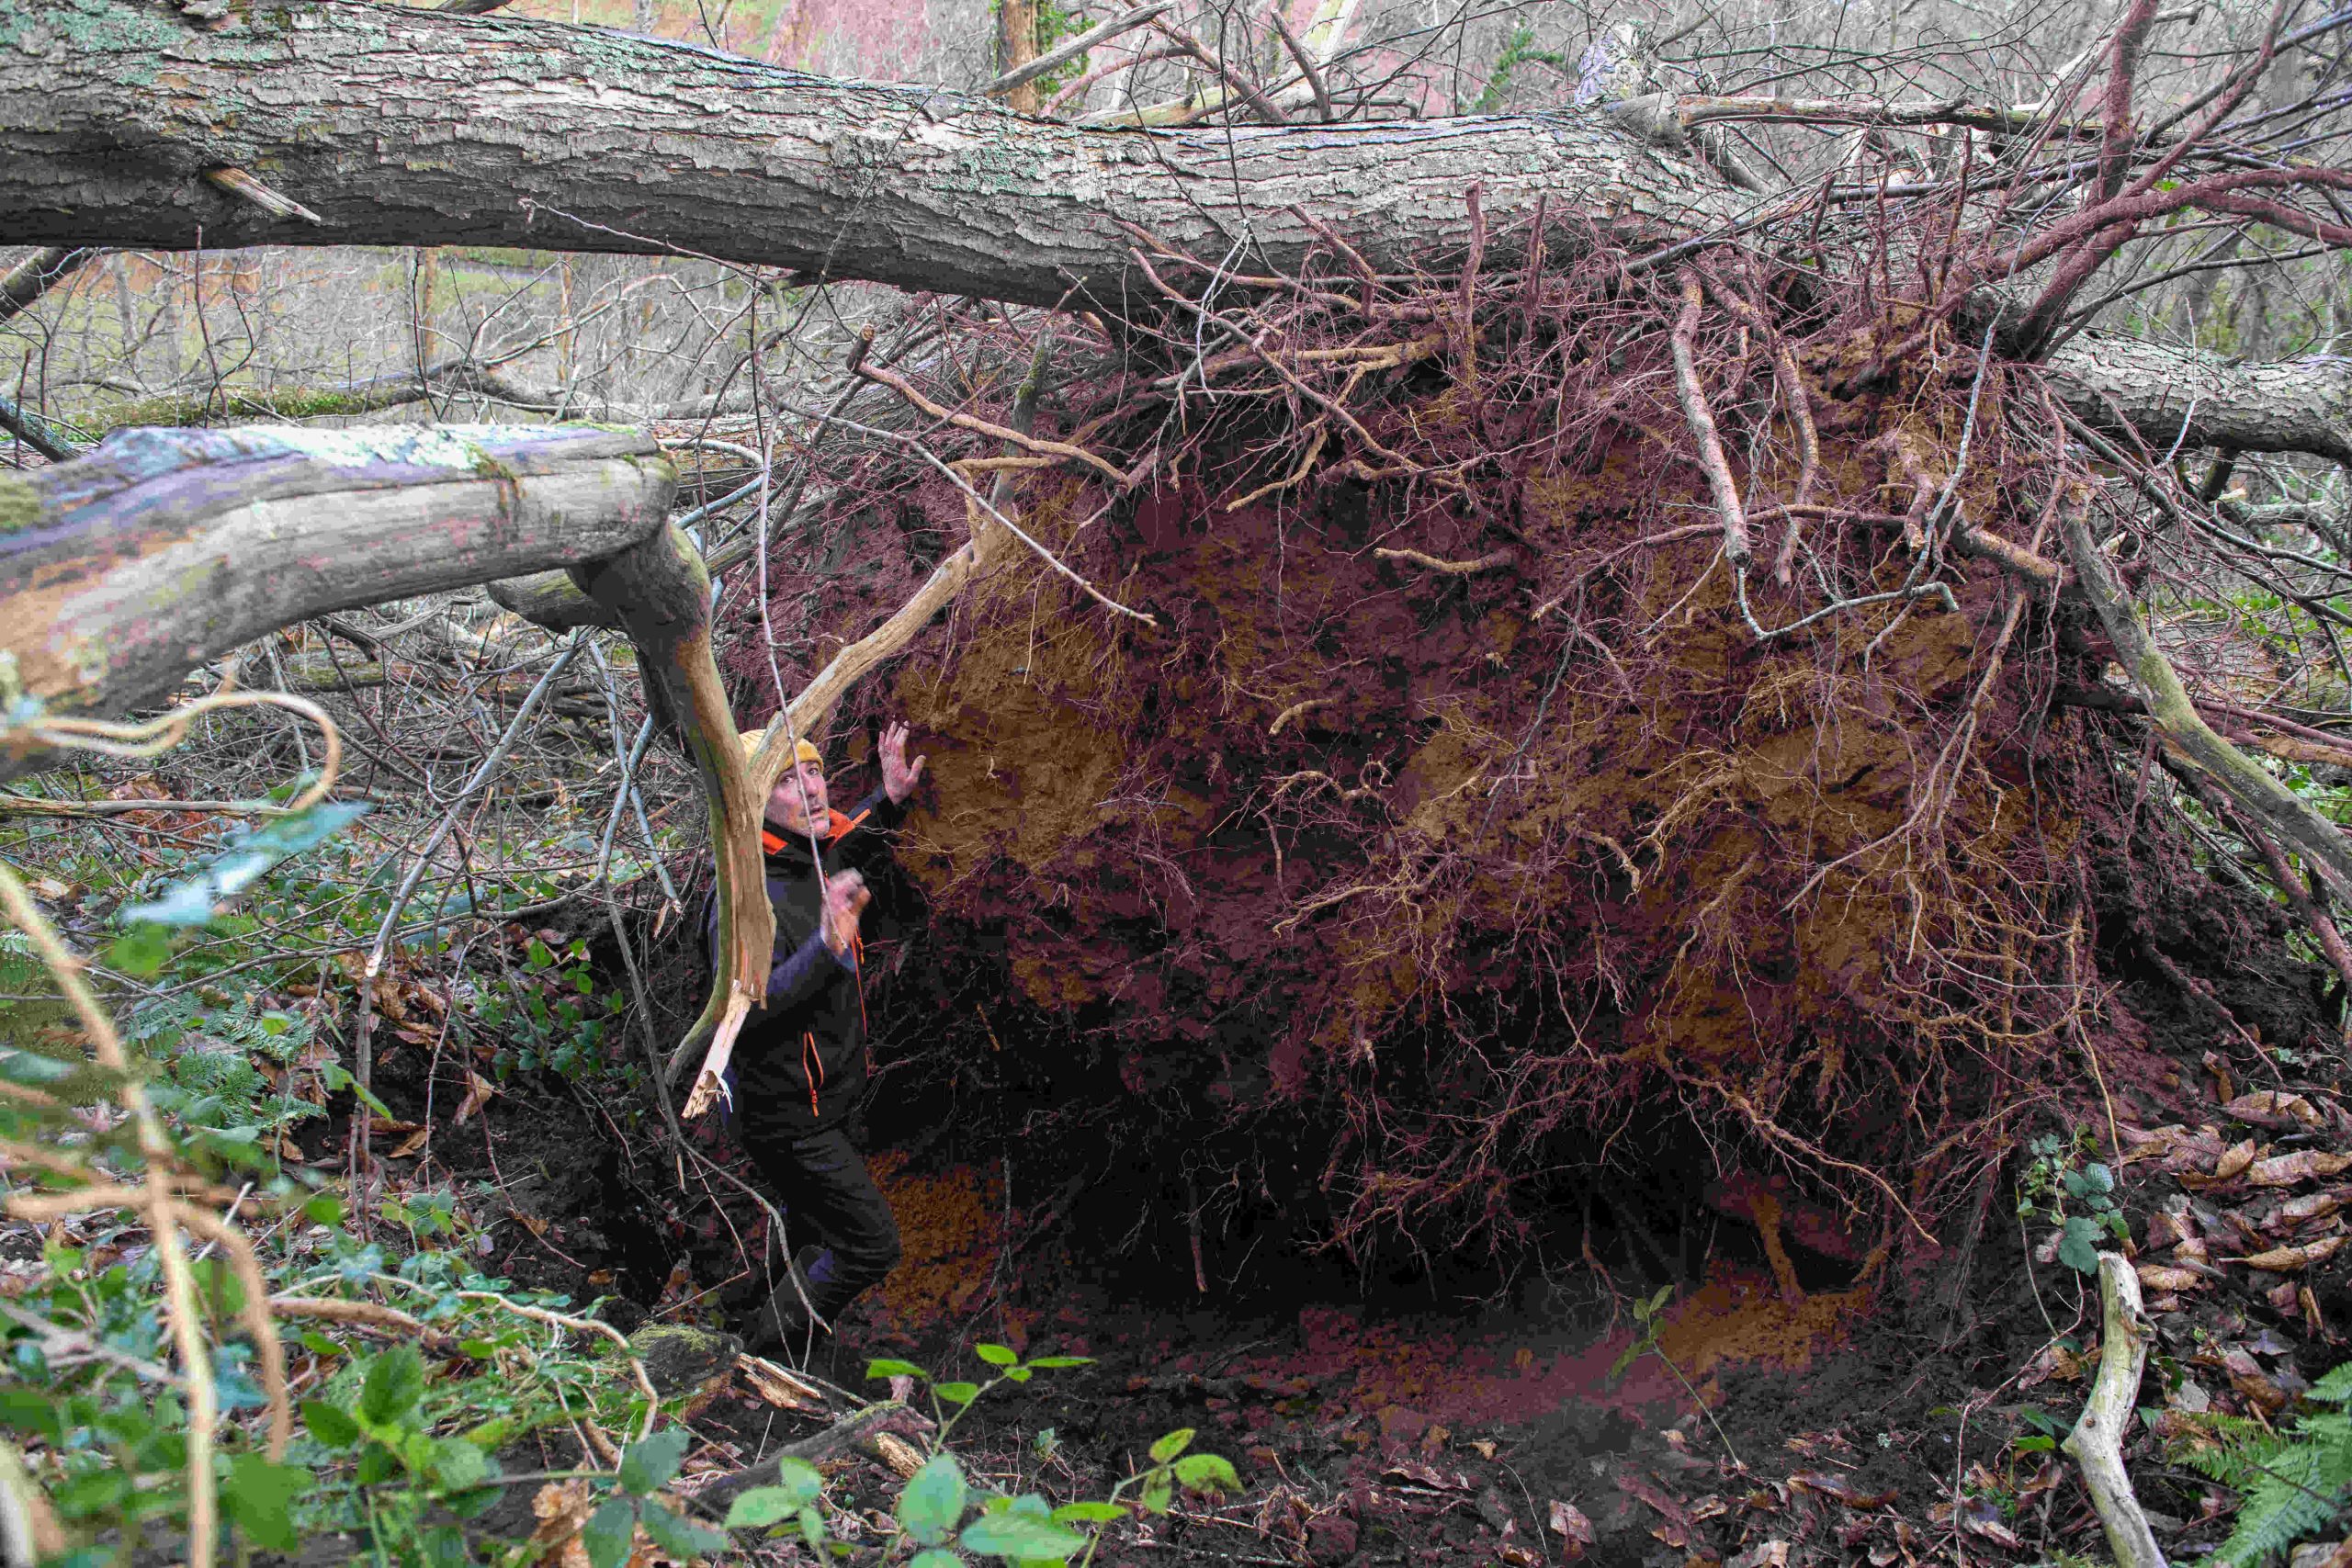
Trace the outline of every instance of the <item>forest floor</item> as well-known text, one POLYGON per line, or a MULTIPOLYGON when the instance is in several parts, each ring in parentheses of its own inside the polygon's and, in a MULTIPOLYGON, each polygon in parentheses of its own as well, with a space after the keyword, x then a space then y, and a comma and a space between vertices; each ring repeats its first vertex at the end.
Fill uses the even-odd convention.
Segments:
MULTIPOLYGON (((2226 1536, 2233 1495, 2176 1461, 2191 1415, 2271 1414, 2342 1358, 2341 1325, 2352 1323, 2352 1255, 2340 1255, 2352 1168, 2352 1114, 2332 1087, 2271 1067, 2251 1087, 2211 1056, 2154 1098, 2127 1094, 2121 1121, 2030 1150, 1985 1175, 1958 1244, 1874 1272, 1806 1252, 1789 1226, 1792 1278, 1777 1277, 1757 1226, 1708 1212, 1640 1266, 1622 1237, 1600 1237, 1611 1262, 1501 1276, 1358 1269, 1224 1249, 1200 1268, 1177 1246, 1131 1246, 1119 1257, 1049 1202, 1015 1210, 989 1165, 876 1156, 905 1230, 906 1261, 806 1366, 819 1382, 878 1398, 867 1359, 903 1358, 947 1378, 982 1376, 973 1342, 1091 1360, 988 1392, 956 1429, 955 1446, 978 1479, 1063 1500, 1104 1496, 1162 1433, 1182 1427, 1237 1465, 1246 1491, 1114 1529, 1103 1556, 1113 1562, 1602 1563, 2000 1562, 2106 1556, 2086 1493, 2052 1440, 2072 1426, 2097 1364, 2098 1306, 2089 1280, 2055 1256, 2066 1216, 2125 1221, 2158 1335, 2127 1451, 2140 1496, 2173 1557, 2198 1556, 2226 1536), (1649 1334, 1634 1309, 1669 1286, 1649 1334)), ((653 1189, 679 1168, 643 1140, 632 1165, 608 1116, 583 1097, 514 1087, 439 1146, 471 1199, 492 1271, 594 1299, 625 1329, 655 1321, 725 1326, 726 1280, 696 1281, 714 1252, 677 1247, 695 1205, 653 1189), (548 1150, 600 1147, 602 1159, 549 1158, 548 1150)), ((720 1369, 692 1407, 687 1483, 739 1470, 824 1426, 825 1416, 779 1408, 745 1362, 720 1369)), ((878 1461, 838 1460, 835 1491, 883 1534, 896 1482, 878 1461)), ((545 1467, 578 1462, 568 1438, 551 1435, 545 1467)))

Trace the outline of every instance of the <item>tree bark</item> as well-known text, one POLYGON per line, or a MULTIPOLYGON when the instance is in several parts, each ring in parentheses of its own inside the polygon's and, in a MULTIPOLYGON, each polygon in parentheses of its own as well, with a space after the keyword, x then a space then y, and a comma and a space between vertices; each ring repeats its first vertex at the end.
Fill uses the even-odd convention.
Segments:
POLYGON ((1252 270, 1296 265, 1318 239, 1293 206, 1344 221, 1348 240, 1375 265, 1395 268, 1467 243, 1466 186, 1483 181, 1488 213, 1530 212, 1544 193, 1565 234, 1589 221, 1625 238, 1676 237, 1732 219, 1741 204, 1711 175, 1590 112, 1367 124, 1097 131, 1023 118, 982 100, 916 87, 828 81, 684 45, 558 24, 322 0, 259 0, 230 24, 208 28, 165 0, 0 0, 0 205, 22 242, 225 247, 248 244, 479 244, 650 254, 683 251, 896 285, 1053 305, 1076 288, 1107 307, 1122 301, 1132 223, 1213 260, 1247 236, 1252 270), (320 225, 269 215, 201 177, 232 165, 318 214, 320 225))
POLYGON ((2053 389, 2076 417, 2102 431, 2133 433, 2160 456, 2175 447, 2223 446, 2259 452, 2299 451, 2352 465, 2352 357, 2317 355, 2273 364, 2234 365, 2210 355, 2196 354, 2119 336, 2083 334, 2060 348, 2049 360, 2053 389))
MULTIPOLYGON (((0 698, 32 697, 52 714, 109 715, 164 697, 193 666, 279 626, 322 614, 614 555, 660 530, 675 483, 672 468, 649 436, 600 431, 456 427, 337 432, 263 429, 121 432, 80 461, 0 479, 0 698)), ((0 757, 0 778, 25 773, 38 759, 21 750, 0 757)))
MULTIPOLYGON (((1635 243, 1685 237, 1731 222, 1747 200, 1692 160, 1652 144, 1600 110, 1345 125, 1092 130, 1023 118, 981 100, 915 87, 833 82, 672 42, 531 20, 316 0, 256 0, 246 16, 207 28, 165 0, 0 0, 0 203, 19 240, 57 244, 477 244, 644 254, 688 252, 824 275, 1049 306, 1078 296, 1114 310, 1130 295, 1128 224, 1212 260, 1246 238, 1250 269, 1295 267, 1318 238, 1299 213, 1312 213, 1383 270, 1442 260, 1470 239, 1464 191, 1476 180, 1502 256, 1541 195, 1566 244, 1587 225, 1635 243), (270 216, 201 177, 222 166, 245 169, 320 215, 322 224, 270 216)), ((2305 451, 2352 461, 2352 365, 2323 358, 2250 367, 2113 337, 2077 337, 2052 358, 2061 396, 2087 423, 2129 425, 2159 447, 2183 445, 2305 451)))

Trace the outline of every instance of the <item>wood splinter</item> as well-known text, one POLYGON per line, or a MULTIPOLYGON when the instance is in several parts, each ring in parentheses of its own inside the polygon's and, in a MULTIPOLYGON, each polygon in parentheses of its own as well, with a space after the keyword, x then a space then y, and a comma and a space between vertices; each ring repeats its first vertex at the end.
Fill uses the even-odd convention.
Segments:
POLYGON ((248 202, 274 217, 296 219, 311 224, 323 226, 324 220, 312 210, 271 187, 244 170, 231 165, 206 171, 203 177, 217 188, 248 202))

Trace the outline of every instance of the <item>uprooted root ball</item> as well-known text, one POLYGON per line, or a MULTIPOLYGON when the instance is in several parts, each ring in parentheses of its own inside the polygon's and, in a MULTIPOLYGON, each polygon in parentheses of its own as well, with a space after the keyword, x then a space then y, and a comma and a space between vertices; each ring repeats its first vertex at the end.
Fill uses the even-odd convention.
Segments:
MULTIPOLYGON (((2105 994, 2097 867, 2145 798, 2144 758, 2054 692, 2098 687, 2103 661, 2052 589, 2058 509, 2106 506, 2097 481, 2058 451, 2036 375, 1917 315, 1839 314, 1805 284, 1729 264, 1630 279, 1607 251, 1458 284, 1354 276, 1272 284, 1253 310, 1203 310, 1178 259, 1163 254, 1164 335, 1130 335, 1112 370, 1067 381, 1039 428, 1147 478, 1123 495, 1096 467, 1039 462, 1000 493, 1024 532, 1151 627, 1102 608, 1026 547, 999 538, 980 579, 871 701, 913 721, 938 787, 903 850, 938 948, 1001 976, 1035 1010, 1114 1042, 1125 1083, 1171 1126, 1227 1128, 1224 1159, 1249 1168, 1308 1134, 1331 1234, 1349 1243, 1442 1219, 1501 1243, 1522 1234, 1552 1172, 1648 1156, 1623 1135, 1679 1118, 1734 1163, 1794 1171, 1871 1215, 1862 1237, 1925 1236, 2023 1118, 2054 1096, 2086 1104, 2133 1067, 2134 1024, 2105 994)), ((874 583, 864 623, 814 618, 808 580, 787 580, 767 604, 774 625, 858 635, 940 552, 923 530, 995 529, 971 496, 922 474, 879 483, 842 504, 913 525, 907 559, 823 570, 874 583)), ((2195 874, 2176 856, 2145 869, 2160 889, 2195 874)), ((738 669, 767 685, 769 651, 753 642, 738 669)), ((1011 386, 971 405, 1001 423, 1011 386)), ((965 470, 984 491, 1004 467, 965 470)))

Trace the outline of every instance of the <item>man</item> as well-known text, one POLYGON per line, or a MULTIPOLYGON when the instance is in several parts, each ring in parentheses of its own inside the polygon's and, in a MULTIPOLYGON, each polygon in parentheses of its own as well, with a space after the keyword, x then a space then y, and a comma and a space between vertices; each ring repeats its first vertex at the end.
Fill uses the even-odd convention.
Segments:
MULTIPOLYGON (((776 928, 764 1007, 753 1010, 739 1036, 729 1075, 740 1136, 754 1166, 785 1213, 797 1250, 787 1276, 761 1312, 747 1342, 756 1352, 804 1340, 889 1272, 901 1255, 896 1220, 843 1126, 863 1098, 867 1077, 859 924, 871 895, 852 862, 878 848, 900 821, 927 759, 906 759, 907 726, 887 728, 880 745, 882 785, 848 817, 831 808, 820 750, 805 739, 766 803, 763 839, 767 886, 776 928)), ((748 753, 761 737, 755 730, 741 737, 748 753)), ((716 903, 709 919, 716 946, 716 903)))

